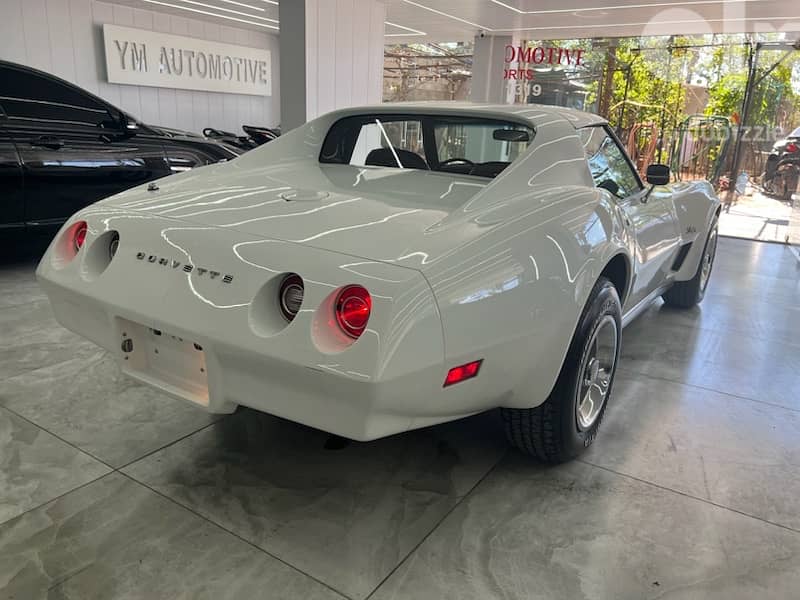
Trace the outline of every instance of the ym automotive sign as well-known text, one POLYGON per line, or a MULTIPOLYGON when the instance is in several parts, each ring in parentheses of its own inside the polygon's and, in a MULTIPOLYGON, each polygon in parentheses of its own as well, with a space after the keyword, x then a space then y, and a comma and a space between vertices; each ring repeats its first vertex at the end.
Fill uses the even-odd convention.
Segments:
POLYGON ((104 24, 103 28, 108 82, 114 83, 267 96, 271 95, 271 70, 270 51, 202 40, 150 31, 104 24))

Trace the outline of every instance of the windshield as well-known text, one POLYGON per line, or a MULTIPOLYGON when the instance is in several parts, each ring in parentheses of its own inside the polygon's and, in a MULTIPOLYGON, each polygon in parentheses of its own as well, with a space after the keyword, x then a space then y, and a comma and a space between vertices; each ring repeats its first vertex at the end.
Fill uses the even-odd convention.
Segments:
POLYGON ((790 138, 800 138, 800 127, 798 127, 787 136, 790 138))
POLYGON ((422 115, 366 115, 342 119, 333 125, 326 138, 320 157, 320 162, 352 165, 427 170, 446 173, 487 177, 495 177, 528 148, 534 138, 534 131, 528 126, 508 121, 470 117, 422 115))

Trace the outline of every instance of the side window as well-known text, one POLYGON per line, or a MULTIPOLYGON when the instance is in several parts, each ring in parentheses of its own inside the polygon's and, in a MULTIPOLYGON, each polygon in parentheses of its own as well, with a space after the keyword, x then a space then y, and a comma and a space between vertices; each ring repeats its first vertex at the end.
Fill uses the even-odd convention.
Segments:
POLYGON ((601 127, 586 127, 579 132, 592 177, 596 186, 607 190, 619 198, 625 198, 641 191, 642 186, 636 174, 631 167, 624 153, 613 138, 601 127))
POLYGON ((0 79, 3 83, 0 93, 0 104, 7 115, 9 123, 29 121, 47 121, 57 124, 89 126, 93 127, 108 123, 112 118, 105 106, 92 97, 73 87, 29 72, 8 67, 0 67, 0 79))
POLYGON ((533 138, 533 131, 521 125, 492 121, 465 122, 458 120, 437 119, 434 123, 434 134, 439 162, 463 160, 465 159, 473 163, 502 162, 509 164, 525 151, 533 138), (502 140, 494 136, 498 130, 528 132, 527 140, 518 142, 502 140))

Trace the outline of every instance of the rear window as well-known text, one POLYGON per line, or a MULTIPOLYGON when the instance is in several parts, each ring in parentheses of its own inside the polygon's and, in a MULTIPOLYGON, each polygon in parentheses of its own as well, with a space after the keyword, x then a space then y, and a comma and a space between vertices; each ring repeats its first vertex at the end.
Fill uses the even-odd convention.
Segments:
POLYGON ((528 148, 534 138, 534 130, 527 126, 509 121, 466 117, 382 115, 348 117, 337 122, 331 128, 323 145, 319 162, 365 167, 369 166, 429 170, 445 173, 491 177, 495 177, 528 148))

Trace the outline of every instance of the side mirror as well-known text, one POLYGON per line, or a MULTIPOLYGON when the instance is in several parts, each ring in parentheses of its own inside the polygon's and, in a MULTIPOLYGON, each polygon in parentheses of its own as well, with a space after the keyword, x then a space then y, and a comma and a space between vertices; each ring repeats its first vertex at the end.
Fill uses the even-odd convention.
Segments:
POLYGON ((126 115, 123 120, 122 125, 123 131, 132 136, 136 134, 139 130, 139 124, 134 120, 126 115))
POLYGON ((668 185, 670 181, 670 170, 669 166, 661 164, 652 164, 647 167, 646 174, 646 179, 649 184, 656 186, 668 185))

